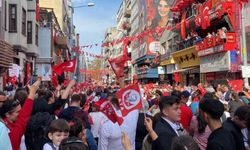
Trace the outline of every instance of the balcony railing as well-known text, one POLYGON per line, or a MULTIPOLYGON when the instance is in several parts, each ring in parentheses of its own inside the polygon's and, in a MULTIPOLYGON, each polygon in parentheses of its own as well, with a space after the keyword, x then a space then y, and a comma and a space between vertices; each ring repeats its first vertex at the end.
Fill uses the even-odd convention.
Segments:
POLYGON ((220 35, 212 35, 207 37, 203 39, 201 39, 201 41, 197 43, 196 48, 197 51, 199 51, 211 48, 212 47, 218 46, 219 45, 223 45, 223 49, 226 50, 235 50, 236 48, 236 36, 234 32, 226 32, 225 35, 225 37, 223 37, 220 35))

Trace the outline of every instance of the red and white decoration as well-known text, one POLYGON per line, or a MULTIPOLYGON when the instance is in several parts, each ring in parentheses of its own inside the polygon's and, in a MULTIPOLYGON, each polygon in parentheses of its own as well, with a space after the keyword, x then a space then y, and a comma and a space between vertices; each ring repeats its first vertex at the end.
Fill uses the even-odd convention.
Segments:
POLYGON ((140 94, 140 90, 138 84, 134 84, 122 89, 116 93, 117 99, 118 97, 119 104, 121 111, 122 115, 125 116, 130 112, 136 109, 141 109, 143 105, 142 104, 142 99, 140 94))
POLYGON ((52 68, 52 72, 57 74, 58 75, 62 75, 63 72, 70 72, 74 73, 76 68, 76 59, 72 60, 58 64, 53 66, 52 68))
POLYGON ((123 120, 122 115, 121 117, 115 109, 110 102, 111 101, 105 100, 107 99, 103 99, 101 100, 100 100, 94 104, 99 108, 99 110, 105 114, 108 118, 109 119, 114 123, 116 123, 117 122, 120 126, 123 122, 123 120))

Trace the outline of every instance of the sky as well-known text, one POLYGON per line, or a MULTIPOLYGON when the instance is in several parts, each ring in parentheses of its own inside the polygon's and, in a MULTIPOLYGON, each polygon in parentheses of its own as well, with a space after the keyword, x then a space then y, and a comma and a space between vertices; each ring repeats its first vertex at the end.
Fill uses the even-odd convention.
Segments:
POLYGON ((80 46, 87 45, 95 44, 98 43, 98 46, 94 46, 90 49, 85 49, 85 51, 96 54, 101 54, 101 43, 104 39, 104 34, 107 28, 116 26, 116 15, 119 8, 121 4, 122 0, 72 0, 73 2, 73 6, 76 6, 85 5, 91 2, 96 4, 95 5, 94 7, 89 7, 75 8, 74 11, 73 22, 76 27, 76 33, 80 33, 80 46))

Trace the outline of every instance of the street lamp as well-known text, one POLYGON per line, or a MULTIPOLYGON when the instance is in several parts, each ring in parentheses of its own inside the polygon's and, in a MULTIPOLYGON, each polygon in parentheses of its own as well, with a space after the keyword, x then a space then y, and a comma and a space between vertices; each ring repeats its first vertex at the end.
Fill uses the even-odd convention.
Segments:
POLYGON ((77 8, 86 7, 91 7, 95 6, 95 3, 88 3, 87 5, 75 6, 71 7, 73 8, 77 8))
MULTIPOLYGON (((78 82, 81 81, 82 81, 82 77, 79 81, 80 76, 80 61, 79 54, 76 54, 75 52, 75 57, 77 61, 77 65, 76 72, 75 74, 78 80, 78 82)), ((87 5, 75 6, 69 6, 72 10, 74 13, 74 8, 89 7, 91 7, 95 6, 95 3, 88 3, 87 5)), ((78 50, 80 50, 80 46, 79 42, 80 43, 79 39, 80 37, 78 33, 76 37, 77 42, 76 47, 77 45, 78 50)), ((85 68, 86 70, 86 60, 85 56, 83 56, 83 60, 81 61, 84 61, 85 68)), ((83 77, 84 81, 86 81, 86 73, 83 77)))

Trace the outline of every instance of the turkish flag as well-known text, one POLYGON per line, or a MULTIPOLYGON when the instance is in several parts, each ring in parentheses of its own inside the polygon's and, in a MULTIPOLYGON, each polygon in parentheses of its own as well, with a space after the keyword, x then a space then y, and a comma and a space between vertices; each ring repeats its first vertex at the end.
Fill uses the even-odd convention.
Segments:
POLYGON ((138 84, 132 84, 134 85, 127 86, 127 87, 120 90, 116 93, 117 99, 118 97, 119 104, 121 111, 122 115, 125 116, 130 112, 136 109, 141 109, 142 107, 142 99, 140 94, 140 90, 138 84))
POLYGON ((124 74, 124 66, 125 60, 123 56, 119 56, 119 57, 111 59, 108 60, 117 78, 122 77, 124 74))
POLYGON ((113 123, 117 123, 116 122, 120 125, 123 123, 123 119, 121 115, 118 114, 118 113, 109 101, 105 99, 102 99, 95 103, 95 104, 99 109, 102 113, 104 113, 113 123))
POLYGON ((228 80, 227 80, 229 85, 232 89, 233 91, 237 92, 237 93, 242 91, 243 89, 243 80, 239 79, 240 80, 230 80, 232 81, 228 80))
POLYGON ((52 71, 54 72, 58 75, 62 75, 63 72, 70 72, 74 73, 76 68, 76 59, 72 60, 69 61, 65 62, 64 62, 60 64, 55 65, 52 67, 52 71))

